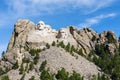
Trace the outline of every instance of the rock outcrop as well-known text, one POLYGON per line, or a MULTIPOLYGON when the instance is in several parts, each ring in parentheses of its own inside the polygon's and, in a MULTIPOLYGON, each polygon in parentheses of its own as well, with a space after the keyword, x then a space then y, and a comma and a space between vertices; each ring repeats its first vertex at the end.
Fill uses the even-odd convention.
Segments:
MULTIPOLYGON (((69 43, 75 47, 76 50, 81 49, 83 54, 87 56, 92 51, 90 50, 95 50, 96 45, 100 44, 104 44, 104 47, 109 50, 110 55, 113 56, 114 56, 115 53, 119 44, 117 38, 114 33, 110 31, 106 31, 100 34, 96 33, 96 32, 89 28, 84 28, 80 30, 77 30, 75 27, 71 26, 70 26, 66 28, 62 28, 58 31, 52 29, 50 25, 46 25, 43 21, 38 22, 38 24, 34 24, 34 23, 28 20, 18 20, 14 26, 14 30, 12 34, 12 36, 8 45, 7 51, 6 53, 0 61, 0 66, 4 71, 5 69, 5 68, 9 66, 9 69, 12 69, 6 74, 10 76, 11 76, 15 74, 17 75, 13 77, 10 77, 11 80, 17 79, 19 80, 21 77, 21 75, 19 75, 19 70, 12 70, 13 65, 18 61, 18 63, 19 67, 22 63, 23 58, 25 57, 30 59, 30 61, 33 61, 34 57, 30 55, 30 54, 29 50, 32 49, 39 50, 43 50, 46 48, 46 44, 50 44, 50 45, 54 42, 52 41, 59 42, 64 41, 62 42, 66 45, 69 43)), ((46 67, 50 69, 50 72, 55 73, 61 68, 64 67, 67 71, 71 73, 73 70, 79 73, 83 76, 84 76, 86 80, 90 79, 93 75, 98 75, 96 74, 100 73, 100 68, 91 62, 90 62, 81 56, 75 53, 72 54, 76 56, 72 56, 71 53, 67 52, 63 49, 60 47, 53 47, 51 48, 41 52, 39 56, 40 58, 37 65, 36 64, 34 69, 28 73, 26 73, 25 80, 27 80, 33 75, 35 75, 36 79, 37 80, 39 80, 40 73, 36 72, 39 70, 38 66, 43 62, 41 61, 47 60, 48 63, 46 67), (77 55, 77 59, 76 57, 77 55)))
POLYGON ((7 53, 5 54, 4 58, 8 60, 7 61, 11 63, 15 63, 17 59, 18 60, 20 64, 22 61, 22 59, 24 56, 25 49, 24 49, 26 45, 27 38, 30 31, 31 33, 32 30, 36 30, 37 26, 32 22, 28 20, 18 20, 14 26, 14 30, 12 34, 12 36, 7 49, 7 53))
MULTIPOLYGON (((24 47, 42 49, 45 47, 46 43, 52 44, 51 43, 54 41, 63 41, 67 46, 67 43, 71 43, 70 44, 75 46, 77 48, 82 48, 84 55, 89 54, 92 49, 95 49, 95 45, 98 44, 111 44, 112 47, 111 48, 113 47, 110 52, 113 54, 115 50, 112 50, 115 48, 116 48, 113 41, 111 43, 110 41, 111 39, 117 42, 118 44, 117 38, 114 33, 110 31, 106 31, 100 34, 97 34, 96 32, 89 28, 85 28, 81 30, 77 30, 76 28, 72 26, 65 28, 63 28, 58 31, 55 30, 50 27, 52 26, 47 25, 42 21, 41 21, 37 24, 36 25, 32 22, 28 20, 18 20, 16 24, 15 23, 15 28, 13 33, 12 36, 12 37, 8 46, 7 52, 8 51, 12 51, 13 48, 20 49, 19 51, 22 52, 24 52, 24 47)), ((14 53, 13 51, 12 53, 14 53)))
POLYGON ((81 30, 77 30, 76 28, 72 26, 65 28, 63 28, 58 31, 55 30, 50 27, 52 26, 47 25, 42 21, 38 22, 38 24, 34 24, 34 23, 28 20, 18 20, 15 25, 14 27, 14 31, 12 35, 11 39, 8 46, 7 53, 12 53, 12 57, 11 54, 7 54, 6 53, 5 58, 8 57, 7 59, 12 63, 15 63, 14 58, 18 59, 18 60, 21 64, 21 60, 24 56, 25 50, 25 48, 42 49, 45 48, 47 43, 52 44, 53 41, 63 41, 66 46, 69 43, 75 47, 75 48, 82 49, 83 54, 86 55, 90 53, 90 51, 95 49, 95 45, 100 44, 105 44, 108 48, 110 51, 111 55, 114 55, 114 53, 116 50, 117 45, 113 43, 116 42, 118 43, 117 39, 114 33, 110 31, 106 31, 100 34, 97 34, 96 32, 89 28, 85 28, 81 30))
POLYGON ((21 49, 19 48, 24 47, 27 39, 28 33, 32 31, 30 30, 35 30, 36 29, 36 25, 32 22, 28 20, 18 20, 14 26, 14 31, 12 35, 11 39, 8 46, 7 52, 11 51, 13 48, 16 48, 21 49))
POLYGON ((81 30, 77 31, 78 30, 73 27, 70 27, 71 30, 70 30, 74 38, 77 42, 79 44, 79 48, 82 48, 83 49, 83 53, 85 54, 89 54, 91 50, 95 50, 95 46, 99 44, 105 44, 105 46, 109 48, 106 49, 108 49, 111 54, 111 55, 115 55, 114 54, 116 50, 118 45, 118 41, 116 35, 111 31, 106 31, 100 34, 97 34, 96 32, 89 28, 85 28, 81 30))
POLYGON ((89 28, 85 28, 79 31, 78 32, 75 28, 71 27, 71 31, 74 31, 72 33, 74 38, 77 42, 79 45, 79 47, 83 49, 83 53, 85 54, 89 54, 90 52, 90 50, 94 49, 96 42, 97 41, 92 41, 93 37, 99 38, 97 37, 99 37, 98 34, 91 29, 89 28))

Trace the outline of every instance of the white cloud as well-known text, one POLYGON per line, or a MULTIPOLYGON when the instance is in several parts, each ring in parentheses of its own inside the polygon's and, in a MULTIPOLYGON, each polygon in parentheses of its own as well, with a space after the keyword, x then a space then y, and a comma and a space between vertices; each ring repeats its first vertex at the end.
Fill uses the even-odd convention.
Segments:
POLYGON ((114 17, 118 14, 114 13, 109 13, 111 14, 105 14, 107 15, 102 14, 95 17, 86 19, 85 22, 82 23, 78 25, 78 28, 91 27, 93 25, 100 23, 101 20, 108 18, 114 17))
MULTIPOLYGON (((23 18, 27 18, 37 16, 39 16, 53 14, 53 15, 59 13, 59 12, 61 13, 68 12, 72 12, 74 10, 78 10, 78 12, 85 13, 92 13, 100 9, 110 5, 110 4, 114 2, 114 0, 4 0, 4 1, 6 5, 5 10, 0 11, 1 13, 0 12, 0 16, 2 19, 0 21, 0 28, 7 25, 8 23, 8 26, 10 22, 13 21, 15 22, 17 19, 22 17, 23 18)), ((2 6, 2 3, 1 4, 2 6)))
POLYGON ((94 12, 99 9, 110 5, 114 0, 6 0, 6 2, 8 6, 8 11, 11 13, 21 16, 26 15, 30 16, 37 15, 48 14, 60 12, 67 11, 72 11, 73 9, 77 9, 82 12, 91 13, 89 12, 94 12))

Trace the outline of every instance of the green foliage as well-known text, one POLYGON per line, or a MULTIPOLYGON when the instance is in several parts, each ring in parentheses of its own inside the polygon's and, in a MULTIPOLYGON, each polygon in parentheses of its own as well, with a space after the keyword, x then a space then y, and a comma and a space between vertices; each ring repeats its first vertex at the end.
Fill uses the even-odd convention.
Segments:
POLYGON ((73 52, 79 53, 78 54, 83 56, 84 55, 82 51, 82 49, 81 49, 77 51, 77 49, 75 49, 75 48, 72 44, 72 47, 69 42, 65 47, 65 45, 63 41, 59 42, 57 44, 58 48, 59 46, 66 50, 66 51, 71 53, 72 56, 74 56, 73 52))
POLYGON ((70 52, 70 43, 68 43, 65 48, 66 51, 69 52, 70 52))
POLYGON ((47 63, 46 59, 45 61, 43 61, 39 69, 40 72, 41 70, 41 74, 40 79, 43 80, 54 80, 54 75, 50 74, 48 70, 45 70, 45 67, 47 63))
POLYGON ((39 59, 39 54, 37 52, 36 55, 34 58, 34 64, 36 65, 38 63, 39 59))
POLYGON ((13 66, 12 68, 14 69, 18 69, 19 68, 18 61, 16 61, 16 62, 13 66))
POLYGON ((98 80, 96 75, 93 75, 91 80, 98 80))
POLYGON ((24 68, 23 63, 22 63, 19 70, 20 71, 19 74, 23 74, 24 72, 24 68))
POLYGON ((46 46, 48 50, 50 47, 50 46, 47 42, 46 46))
POLYGON ((29 63, 30 61, 30 59, 25 57, 22 59, 23 64, 24 63, 29 63))
POLYGON ((63 68, 60 70, 59 70, 55 77, 56 77, 57 80, 68 80, 69 78, 68 74, 69 76, 68 72, 65 72, 67 71, 63 68))
POLYGON ((45 51, 47 49, 45 47, 41 50, 45 51))
POLYGON ((39 70, 41 71, 41 74, 40 79, 43 80, 54 80, 54 76, 57 80, 83 80, 83 77, 80 77, 82 76, 74 71, 72 75, 69 75, 68 71, 67 73, 66 71, 63 67, 62 69, 58 71, 56 75, 54 75, 50 73, 49 74, 49 70, 45 70, 45 67, 47 63, 46 60, 43 62, 42 63, 39 70))
POLYGON ((112 34, 111 33, 107 33, 107 36, 106 36, 108 40, 108 43, 116 43, 116 40, 114 39, 112 34))
POLYGON ((96 45, 95 50, 94 52, 93 50, 93 55, 92 53, 93 57, 92 61, 102 69, 102 71, 106 72, 104 73, 109 73, 111 68, 109 65, 111 64, 111 59, 110 55, 108 51, 108 49, 106 49, 106 47, 102 44, 98 44, 100 45, 96 45), (94 55, 100 56, 98 58, 94 55))
POLYGON ((28 80, 35 80, 35 76, 33 76, 28 80))
MULTIPOLYGON (((42 50, 38 49, 37 50, 35 49, 30 49, 29 53, 33 56, 35 56, 34 59, 34 64, 37 64, 39 59, 39 52, 42 50)), ((26 64, 28 62, 29 64, 30 60, 28 58, 27 60, 25 59, 26 64)))
POLYGON ((4 73, 3 69, 0 67, 0 75, 3 75, 4 73))
POLYGON ((45 67, 47 63, 46 59, 45 61, 43 61, 39 69, 39 71, 41 71, 45 70, 45 67))
POLYGON ((10 68, 9 67, 5 67, 4 70, 0 67, 0 76, 7 73, 9 70, 10 72, 10 68))
POLYGON ((112 67, 111 71, 112 75, 112 79, 115 80, 120 80, 120 54, 119 54, 115 55, 115 56, 112 60, 111 67, 112 67))
POLYGON ((78 53, 78 54, 83 56, 83 54, 82 49, 79 49, 77 53, 78 53))
POLYGON ((120 42, 119 44, 118 51, 120 55, 120 42))
POLYGON ((104 45, 103 44, 99 44, 95 46, 95 50, 97 55, 102 56, 102 54, 106 53, 105 52, 104 45))
POLYGON ((5 52, 3 50, 2 55, 3 57, 5 53, 5 52))
POLYGON ((94 35, 93 34, 92 41, 95 41, 96 40, 96 36, 94 35))
POLYGON ((103 74, 102 75, 98 74, 96 77, 94 74, 91 80, 109 80, 111 79, 107 76, 103 74))
MULTIPOLYGON (((96 65, 100 67, 102 71, 109 75, 110 75, 111 79, 114 80, 120 80, 120 52, 119 48, 120 48, 119 46, 117 50, 119 51, 116 51, 115 55, 112 57, 110 55, 109 51, 106 47, 105 45, 101 44, 97 45, 96 44, 95 51, 92 51, 92 54, 89 56, 87 57, 89 57, 93 56, 94 57, 90 59, 93 59, 90 61, 93 61, 96 65), (95 56, 96 54, 97 56, 98 57, 95 56)), ((100 76, 99 74, 98 77, 96 80, 109 80, 109 78, 104 75, 100 76)))
POLYGON ((34 63, 32 61, 29 65, 29 70, 33 70, 34 68, 34 63))
POLYGON ((6 73, 11 70, 10 69, 9 67, 5 67, 5 73, 6 73))
POLYGON ((28 62, 25 67, 25 71, 28 71, 28 62))
POLYGON ((60 47, 65 48, 65 45, 63 41, 62 41, 58 43, 58 46, 62 46, 60 47))
POLYGON ((52 46, 55 46, 56 44, 54 40, 52 43, 52 46))
POLYGON ((49 70, 43 70, 41 73, 40 79, 43 80, 54 80, 54 76, 47 71, 49 70))
POLYGON ((1 80, 10 80, 8 76, 2 76, 1 80))
POLYGON ((60 40, 57 40, 57 44, 59 41, 60 40))
POLYGON ((58 71, 58 72, 55 76, 57 80, 83 80, 83 76, 82 78, 80 74, 75 72, 74 70, 73 72, 70 76, 69 74, 63 67, 62 69, 58 71))
POLYGON ((77 73, 74 71, 73 70, 73 74, 69 77, 69 80, 83 80, 83 76, 82 78, 81 75, 77 73))
POLYGON ((49 74, 49 70, 45 70, 45 65, 48 63, 45 61, 43 62, 42 63, 39 70, 41 71, 41 74, 40 79, 43 80, 54 80, 54 76, 57 80, 83 80, 83 77, 80 77, 82 76, 74 71, 72 75, 68 75, 70 74, 63 68, 57 72, 58 73, 54 75, 50 73, 49 74))
POLYGON ((25 74, 23 74, 21 78, 20 79, 20 80, 24 80, 25 74))
POLYGON ((33 56, 36 54, 36 50, 34 49, 30 49, 29 53, 33 56))
POLYGON ((108 77, 103 74, 100 76, 100 74, 98 74, 97 80, 110 80, 108 77))
POLYGON ((36 56, 34 55, 38 53, 42 51, 39 49, 30 49, 29 52, 32 56, 36 56))
POLYGON ((73 53, 71 52, 76 52, 76 50, 72 44, 70 52, 73 53))
POLYGON ((118 41, 120 41, 120 37, 119 35, 118 41))

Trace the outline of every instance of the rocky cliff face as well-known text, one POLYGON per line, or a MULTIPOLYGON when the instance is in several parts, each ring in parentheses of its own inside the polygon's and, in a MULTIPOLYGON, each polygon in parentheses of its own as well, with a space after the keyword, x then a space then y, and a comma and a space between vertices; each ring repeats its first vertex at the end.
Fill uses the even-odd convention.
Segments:
POLYGON ((35 30, 36 29, 36 25, 32 22, 28 20, 18 20, 14 26, 14 31, 12 35, 11 39, 8 46, 7 52, 11 51, 13 48, 16 48, 21 49, 19 48, 24 47, 27 39, 28 34, 31 30, 35 30))
MULTIPOLYGON (((18 20, 14 26, 14 30, 8 46, 6 54, 5 54, 0 62, 0 67, 4 68, 9 66, 10 69, 12 69, 12 67, 18 60, 18 64, 21 65, 22 63, 22 59, 25 57, 27 57, 31 59, 32 61, 33 57, 30 55, 29 54, 29 49, 41 49, 41 50, 46 48, 46 44, 50 44, 50 45, 54 42, 52 41, 59 42, 64 41, 62 42, 66 45, 69 43, 75 47, 77 49, 81 49, 83 54, 87 56, 91 51, 91 50, 95 50, 95 46, 99 44, 104 44, 107 50, 108 49, 110 54, 113 56, 117 48, 118 43, 119 45, 117 38, 114 33, 110 31, 106 31, 100 34, 96 33, 96 32, 89 28, 86 28, 79 30, 72 26, 66 27, 68 28, 63 28, 58 31, 52 29, 50 25, 46 25, 43 21, 41 21, 37 24, 35 24, 32 22, 28 20, 18 20)), ((96 75, 96 74, 100 73, 99 69, 97 66, 90 62, 86 60, 82 57, 74 53, 77 57, 78 56, 77 58, 72 56, 64 50, 60 48, 54 47, 53 47, 48 50, 44 52, 40 53, 40 59, 38 63, 39 64, 35 66, 37 70, 38 65, 42 63, 41 61, 47 60, 48 62, 47 68, 48 67, 49 67, 51 72, 54 73, 55 73, 62 67, 64 67, 68 72, 72 72, 74 70, 81 74, 83 76, 85 76, 85 79, 89 79, 92 75, 96 75)), ((17 74, 16 79, 18 79, 19 80, 21 76, 17 73, 19 72, 15 70, 11 70, 11 71, 7 73, 8 75, 12 76, 13 74, 17 74)), ((37 80, 38 80, 39 73, 38 73, 34 71, 32 72, 36 74, 37 80)), ((14 80, 15 77, 11 77, 11 80, 14 80)), ((29 77, 26 77, 26 80, 28 80, 29 77)), ((26 74, 29 75, 31 74, 26 74)))
POLYGON ((6 59, 11 63, 15 63, 15 60, 13 59, 17 59, 19 62, 20 64, 22 60, 22 59, 24 56, 25 49, 24 51, 24 49, 26 45, 25 46, 29 32, 31 32, 31 30, 36 30, 37 26, 32 22, 28 20, 18 20, 14 26, 14 32, 13 30, 12 36, 7 49, 7 54, 5 55, 5 59, 6 59))
MULTIPOLYGON (((46 43, 52 44, 51 43, 54 41, 63 41, 67 46, 67 43, 71 43, 69 44, 73 45, 77 48, 82 48, 84 53, 85 54, 89 54, 90 50, 95 48, 95 45, 98 44, 113 44, 112 48, 114 46, 114 42, 113 41, 109 42, 110 40, 108 39, 114 39, 114 41, 118 43, 117 38, 114 33, 110 31, 106 31, 100 34, 97 34, 96 32, 89 28, 85 28, 81 30, 78 31, 75 27, 71 26, 66 28, 63 28, 58 31, 57 31, 53 29, 48 25, 47 25, 42 21, 41 21, 37 24, 35 24, 32 22, 28 20, 18 20, 16 24, 15 23, 15 28, 13 33, 12 36, 12 37, 8 46, 7 52, 12 51, 13 48, 17 48, 21 50, 18 51, 22 52, 23 51, 24 53, 24 47, 26 47, 26 46, 30 48, 44 48, 46 43)), ((113 52, 112 50, 111 52, 113 52)))

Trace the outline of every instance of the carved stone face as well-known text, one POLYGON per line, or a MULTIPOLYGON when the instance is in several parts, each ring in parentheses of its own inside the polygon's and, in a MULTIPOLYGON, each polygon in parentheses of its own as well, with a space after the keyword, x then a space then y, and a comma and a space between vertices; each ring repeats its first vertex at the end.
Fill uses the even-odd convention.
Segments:
POLYGON ((42 21, 38 21, 40 22, 37 24, 44 25, 46 24, 42 21))
POLYGON ((41 21, 37 24, 38 28, 38 29, 43 30, 45 26, 45 23, 42 21, 41 21))
POLYGON ((61 33, 63 38, 65 38, 67 34, 65 30, 63 29, 62 28, 61 33))
POLYGON ((65 29, 61 29, 58 34, 57 37, 57 38, 61 38, 66 39, 67 37, 67 31, 66 33, 65 29))

